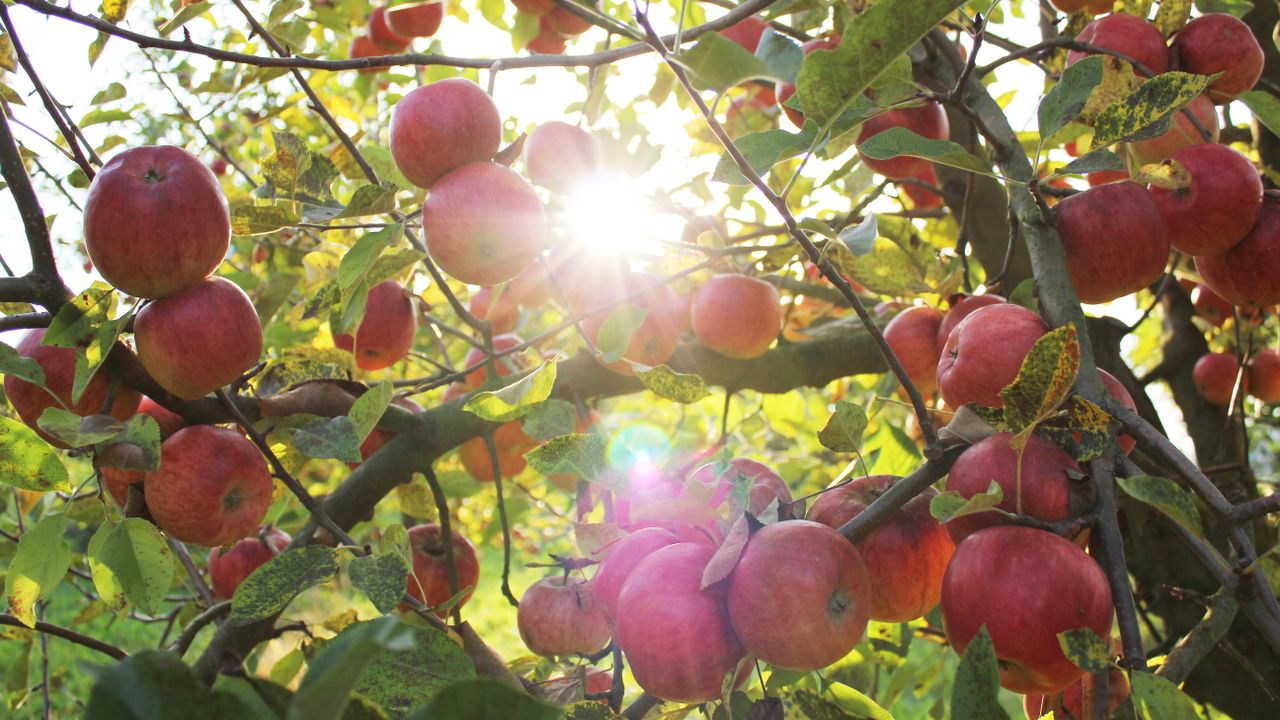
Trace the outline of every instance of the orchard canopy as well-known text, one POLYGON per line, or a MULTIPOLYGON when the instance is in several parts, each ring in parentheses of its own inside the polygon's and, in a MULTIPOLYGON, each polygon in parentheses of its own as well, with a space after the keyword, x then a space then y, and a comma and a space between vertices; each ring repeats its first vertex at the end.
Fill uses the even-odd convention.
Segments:
POLYGON ((1 717, 111 719, 477 719, 1187 719, 1280 717, 1280 558, 1277 554, 1280 373, 1280 9, 1274 0, 594 0, 427 0, 381 4, 346 0, 9 0, 0 6, 0 375, 1 717))

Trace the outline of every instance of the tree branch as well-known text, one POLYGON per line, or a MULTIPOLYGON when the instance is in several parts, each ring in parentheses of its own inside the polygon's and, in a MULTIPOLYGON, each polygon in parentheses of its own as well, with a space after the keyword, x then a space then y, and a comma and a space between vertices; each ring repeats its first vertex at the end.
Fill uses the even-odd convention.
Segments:
MULTIPOLYGON (((62 638, 107 655, 118 660, 126 659, 129 655, 123 650, 114 646, 96 639, 59 626, 42 621, 37 621, 34 629, 38 632, 62 638)), ((9 614, 0 614, 0 625, 5 625, 23 628, 28 627, 17 618, 9 614)))

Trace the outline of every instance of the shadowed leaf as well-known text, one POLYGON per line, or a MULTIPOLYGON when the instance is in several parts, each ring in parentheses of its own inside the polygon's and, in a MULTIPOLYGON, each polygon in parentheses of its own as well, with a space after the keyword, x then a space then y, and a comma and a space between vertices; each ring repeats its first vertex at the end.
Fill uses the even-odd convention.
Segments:
POLYGON ((1086 673, 1097 673, 1109 670, 1112 666, 1110 644, 1087 627, 1058 633, 1059 644, 1065 656, 1074 664, 1086 673))
POLYGON ((68 473, 57 451, 24 424, 10 418, 0 417, 0 482, 23 490, 68 492, 72 489, 68 473))
POLYGON ((254 571, 238 586, 232 600, 231 621, 245 624, 270 617, 284 610, 296 596, 310 587, 330 581, 337 575, 338 567, 336 550, 327 547, 315 545, 289 550, 275 557, 254 571))
POLYGON ((986 720, 1009 720, 1009 716, 999 704, 999 665, 990 636, 984 624, 965 650, 955 676, 955 682, 951 697, 951 716, 958 718, 982 718, 986 720))
POLYGON ((818 440, 824 447, 839 452, 856 452, 860 450, 864 433, 868 425, 868 419, 864 410, 860 405, 845 401, 837 401, 835 410, 823 428, 818 433, 818 440))
POLYGON ((1200 537, 1204 538, 1204 529, 1195 498, 1188 490, 1167 478, 1144 476, 1117 478, 1117 482, 1123 491, 1131 497, 1151 506, 1200 537))

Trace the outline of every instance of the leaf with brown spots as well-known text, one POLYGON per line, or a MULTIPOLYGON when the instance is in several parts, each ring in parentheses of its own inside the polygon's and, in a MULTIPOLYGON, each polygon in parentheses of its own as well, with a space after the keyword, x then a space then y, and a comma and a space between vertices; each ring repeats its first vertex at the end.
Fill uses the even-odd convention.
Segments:
POLYGON ((1037 425, 1049 417, 1066 399, 1070 393, 1078 372, 1080 359, 1080 348, 1075 326, 1069 324, 1052 331, 1040 338, 1028 353, 1014 382, 999 392, 1004 404, 1004 418, 1014 436, 1010 443, 1011 447, 1019 451, 1025 446, 1031 433, 1037 425))

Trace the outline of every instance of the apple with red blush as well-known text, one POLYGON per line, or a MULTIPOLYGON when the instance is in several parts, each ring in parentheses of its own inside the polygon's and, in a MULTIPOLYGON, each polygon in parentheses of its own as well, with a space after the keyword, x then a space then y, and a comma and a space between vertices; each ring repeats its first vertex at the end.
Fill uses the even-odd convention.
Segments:
POLYGON ((739 274, 722 274, 711 278, 696 289, 690 305, 690 322, 695 336, 702 345, 722 355, 738 359, 751 359, 764 354, 782 330, 783 316, 779 293, 774 286, 762 280, 739 274))
POLYGON ((265 564, 284 550, 292 540, 289 535, 276 528, 262 528, 257 535, 240 540, 224 552, 222 548, 214 548, 210 553, 208 564, 211 585, 215 598, 224 600, 231 599, 240 583, 259 567, 265 564))
POLYGON ((948 406, 956 408, 968 403, 989 407, 1004 407, 999 392, 1016 379, 1023 360, 1038 339, 1048 331, 1048 327, 1040 317, 1033 312, 1015 304, 1001 303, 981 307, 971 313, 952 329, 942 351, 937 370, 937 380, 940 393, 948 406))
POLYGON ((1169 259, 1170 245, 1170 230, 1164 214, 1150 191, 1135 182, 1118 182, 1092 188, 1063 199, 1056 205, 1058 234, 1065 253, 1068 273, 1081 301, 1094 304, 1108 302, 1148 287, 1162 276, 1169 259), (1113 242, 1116 237, 1126 238, 1124 242, 1113 242))
POLYGON ((517 625, 520 636, 526 647, 535 654, 547 657, 556 657, 577 654, 589 655, 597 652, 608 644, 612 630, 593 593, 591 583, 579 577, 556 575, 539 580, 529 587, 523 595, 517 609, 517 625))
MULTIPOLYGON (((449 564, 441 528, 438 524, 421 524, 408 529, 409 542, 412 552, 412 569, 407 581, 407 593, 428 607, 440 606, 454 596, 450 582, 449 564)), ((451 533, 451 544, 454 563, 456 568, 459 591, 466 591, 455 607, 462 607, 474 592, 479 576, 479 562, 474 546, 454 528, 451 533)))
POLYGON ((368 371, 375 371, 390 367, 406 357, 412 348, 417 329, 417 313, 412 294, 394 280, 386 280, 370 289, 364 313, 354 335, 343 333, 334 336, 334 346, 352 353, 358 368, 368 371))
POLYGON ((501 120, 496 106, 488 94, 476 84, 464 78, 448 78, 414 89, 399 100, 392 110, 389 134, 389 148, 399 170, 411 183, 427 189, 448 172, 467 164, 491 159, 499 149, 502 133, 501 120))
POLYGON ((925 396, 937 391, 937 367, 940 355, 936 340, 943 321, 943 314, 934 308, 926 306, 913 306, 901 312, 884 328, 883 335, 914 385, 925 396))

